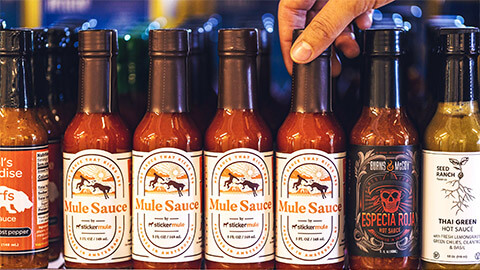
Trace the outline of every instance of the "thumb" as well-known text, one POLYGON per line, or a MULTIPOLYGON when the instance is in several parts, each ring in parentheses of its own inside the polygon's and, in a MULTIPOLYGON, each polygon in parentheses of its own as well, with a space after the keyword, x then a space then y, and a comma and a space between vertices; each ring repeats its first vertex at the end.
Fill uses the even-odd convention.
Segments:
POLYGON ((394 0, 329 0, 326 4, 306 27, 302 35, 295 42, 290 51, 291 58, 296 62, 302 64, 310 62, 323 52, 342 32, 354 19, 363 13, 382 2, 385 4, 394 0))

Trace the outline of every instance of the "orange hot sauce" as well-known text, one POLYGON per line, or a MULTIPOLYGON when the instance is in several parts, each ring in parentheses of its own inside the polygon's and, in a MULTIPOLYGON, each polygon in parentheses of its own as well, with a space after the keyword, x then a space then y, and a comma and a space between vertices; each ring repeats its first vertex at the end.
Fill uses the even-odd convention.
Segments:
POLYGON ((116 65, 117 43, 117 35, 115 30, 88 30, 79 32, 80 77, 79 90, 79 107, 77 113, 65 132, 63 143, 64 159, 64 221, 65 263, 67 268, 131 268, 130 183, 131 167, 131 140, 130 133, 117 112, 116 65))
POLYGON ((205 135, 205 183, 206 269, 274 269, 273 229, 274 223, 273 209, 272 134, 255 109, 256 77, 257 33, 256 29, 224 29, 219 31, 219 87, 218 110, 205 135))
POLYGON ((187 71, 188 31, 181 29, 169 29, 167 30, 151 30, 149 35, 150 65, 150 80, 149 99, 147 112, 135 131, 133 147, 133 250, 134 268, 141 269, 201 269, 203 240, 202 229, 202 206, 201 195, 202 179, 201 175, 202 141, 200 133, 189 116, 187 102, 187 71), (156 224, 176 225, 180 222, 187 224, 192 220, 196 220, 185 230, 148 230, 156 224), (146 206, 138 204, 143 200, 147 201, 156 200, 156 211, 146 211, 146 206), (179 211, 173 211, 166 205, 172 202, 193 207, 179 211), (150 165, 144 165, 154 160, 150 165), (161 193, 155 192, 161 189, 161 193))
POLYGON ((19 268, 42 268, 47 267, 48 261, 48 135, 34 108, 34 93, 32 85, 32 69, 31 64, 33 32, 29 30, 0 30, 0 167, 0 229, 2 233, 0 237, 0 268, 4 269, 19 268))
MULTIPOLYGON (((345 243, 344 226, 346 158, 346 138, 343 130, 333 114, 332 105, 332 95, 330 71, 330 48, 329 48, 311 63, 304 65, 294 64, 293 70, 292 103, 290 112, 280 129, 277 136, 276 169, 277 173, 276 182, 277 189, 276 198, 276 265, 278 269, 343 269, 344 261, 345 243), (337 207, 338 211, 326 214, 308 207, 312 205, 317 205, 325 207, 337 207), (299 205, 306 210, 289 208, 287 205, 299 205), (315 236, 324 240, 306 239, 306 237, 315 236), (299 225, 304 225, 305 229, 297 229, 299 225), (323 246, 332 244, 325 251, 323 246), (334 181, 322 181, 329 178, 334 181), (331 220, 335 220, 333 226, 331 220)), ((294 39, 299 36, 303 30, 294 30, 294 39)))

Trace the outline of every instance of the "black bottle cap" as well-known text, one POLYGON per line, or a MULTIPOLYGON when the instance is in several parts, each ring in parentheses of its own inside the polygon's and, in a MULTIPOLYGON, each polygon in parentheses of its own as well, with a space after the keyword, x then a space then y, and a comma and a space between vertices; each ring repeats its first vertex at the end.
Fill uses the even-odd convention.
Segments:
POLYGON ((33 49, 33 31, 28 29, 5 29, 0 31, 0 55, 23 55, 31 53, 33 49))
POLYGON ((177 54, 187 54, 189 46, 189 30, 183 29, 161 29, 157 30, 150 30, 149 35, 149 51, 151 55, 160 54, 170 53, 177 54))
POLYGON ((49 31, 45 28, 34 28, 33 31, 33 42, 34 52, 35 54, 39 53, 43 53, 46 48, 47 44, 47 31, 49 31))
POLYGON ((258 36, 256 28, 231 28, 229 29, 223 29, 219 30, 218 43, 218 51, 220 55, 224 54, 247 54, 256 55, 258 51, 258 41, 257 43, 258 36))
POLYGON ((101 30, 84 30, 79 32, 79 54, 90 54, 101 55, 105 54, 105 56, 110 55, 116 55, 118 52, 117 31, 112 29, 103 29, 101 30))
MULTIPOLYGON (((292 37, 292 46, 293 44, 299 36, 303 33, 304 29, 294 29, 292 37)), ((331 46, 330 46, 319 56, 331 56, 331 46)))
POLYGON ((404 54, 405 32, 402 28, 380 28, 378 29, 369 29, 364 31, 364 54, 374 56, 376 55, 381 56, 396 56, 404 54))
POLYGON ((58 27, 54 27, 52 28, 48 28, 47 31, 46 45, 48 49, 53 49, 53 50, 57 49, 66 48, 68 44, 70 41, 70 34, 71 34, 68 28, 58 27))
POLYGON ((479 46, 479 29, 475 27, 452 28, 448 27, 449 28, 439 28, 437 31, 439 38, 439 45, 438 52, 442 54, 463 54, 474 55, 478 54, 479 46))

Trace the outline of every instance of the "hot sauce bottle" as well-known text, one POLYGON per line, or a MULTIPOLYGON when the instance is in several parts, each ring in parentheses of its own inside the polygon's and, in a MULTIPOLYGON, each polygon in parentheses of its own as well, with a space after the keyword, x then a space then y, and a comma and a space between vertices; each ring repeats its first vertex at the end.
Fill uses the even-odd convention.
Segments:
POLYGON ((63 233, 62 192, 62 163, 61 138, 63 133, 56 121, 54 116, 49 107, 48 100, 49 89, 46 79, 46 51, 47 29, 41 28, 33 29, 34 37, 34 50, 32 59, 33 73, 33 86, 35 94, 35 106, 39 117, 48 134, 49 184, 48 182, 49 202, 49 261, 55 260, 58 258, 62 248, 63 233))
POLYGON ((466 28, 443 28, 438 31, 439 45, 437 52, 439 66, 437 77, 439 81, 438 105, 435 115, 426 129, 423 156, 423 173, 422 254, 423 268, 428 269, 480 269, 480 246, 478 239, 480 232, 480 216, 478 212, 480 205, 480 188, 477 183, 480 172, 480 117, 478 101, 478 43, 479 33, 477 28, 468 27, 466 28))
POLYGON ((216 110, 217 97, 210 83, 208 75, 208 64, 206 43, 207 34, 203 28, 199 27, 191 27, 191 45, 190 52, 188 57, 190 66, 189 71, 189 89, 191 92, 191 98, 189 102, 191 105, 191 116, 200 131, 204 134, 215 114, 216 110))
POLYGON ((72 106, 66 110, 63 103, 64 101, 65 93, 71 85, 68 71, 68 67, 70 64, 68 58, 68 46, 70 38, 70 33, 67 28, 57 27, 47 28, 46 47, 47 47, 46 54, 47 59, 46 76, 49 91, 48 98, 49 106, 54 116, 55 121, 60 128, 62 132, 65 130, 76 112, 72 106))
POLYGON ((32 30, 0 30, 0 244, 0 268, 45 268, 48 264, 48 136, 34 108, 34 94, 32 84, 32 74, 31 59, 33 34, 32 30))
MULTIPOLYGON (((346 166, 346 137, 332 110, 331 65, 330 60, 331 52, 329 48, 312 62, 304 65, 293 64, 292 103, 290 112, 280 129, 277 136, 276 173, 277 186, 276 201, 276 261, 278 269, 343 269, 345 255, 344 218, 345 203, 344 199, 346 166)), ((300 35, 303 30, 295 30, 293 40, 300 35)))
POLYGON ((219 66, 219 87, 218 110, 205 135, 205 201, 206 267, 214 269, 272 269, 274 265, 274 246, 273 169, 272 134, 256 110, 256 98, 257 86, 256 73, 257 33, 256 29, 221 29, 219 33, 218 51, 220 59, 219 66))
POLYGON ((347 194, 348 199, 347 212, 347 234, 350 269, 417 269, 419 264, 418 182, 419 172, 419 154, 417 133, 407 116, 406 111, 401 102, 402 90, 402 82, 400 78, 400 58, 404 53, 403 49, 404 31, 400 29, 373 29, 365 31, 364 44, 365 67, 364 71, 366 99, 361 115, 351 132, 349 158, 349 174, 347 194))
POLYGON ((149 99, 147 112, 134 133, 133 158, 133 252, 134 268, 167 269, 200 269, 201 265, 203 237, 202 232, 202 170, 201 166, 202 152, 202 139, 188 112, 187 99, 187 75, 188 31, 179 29, 170 29, 166 30, 151 30, 149 34, 150 72, 149 99))
POLYGON ((80 58, 79 101, 77 113, 65 132, 63 143, 64 180, 64 251, 65 263, 68 268, 127 268, 131 266, 131 222, 130 199, 131 155, 131 141, 130 133, 118 114, 117 106, 116 69, 117 35, 115 30, 87 30, 79 32, 79 52, 80 58))

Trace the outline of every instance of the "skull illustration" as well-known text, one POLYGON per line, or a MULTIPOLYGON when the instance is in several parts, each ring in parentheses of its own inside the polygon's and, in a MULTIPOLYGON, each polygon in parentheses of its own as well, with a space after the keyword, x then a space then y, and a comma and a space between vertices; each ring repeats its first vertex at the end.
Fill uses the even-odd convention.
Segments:
POLYGON ((398 210, 400 203, 401 195, 401 191, 400 191, 396 189, 383 189, 380 193, 381 200, 384 211, 390 213, 394 213, 398 210))

